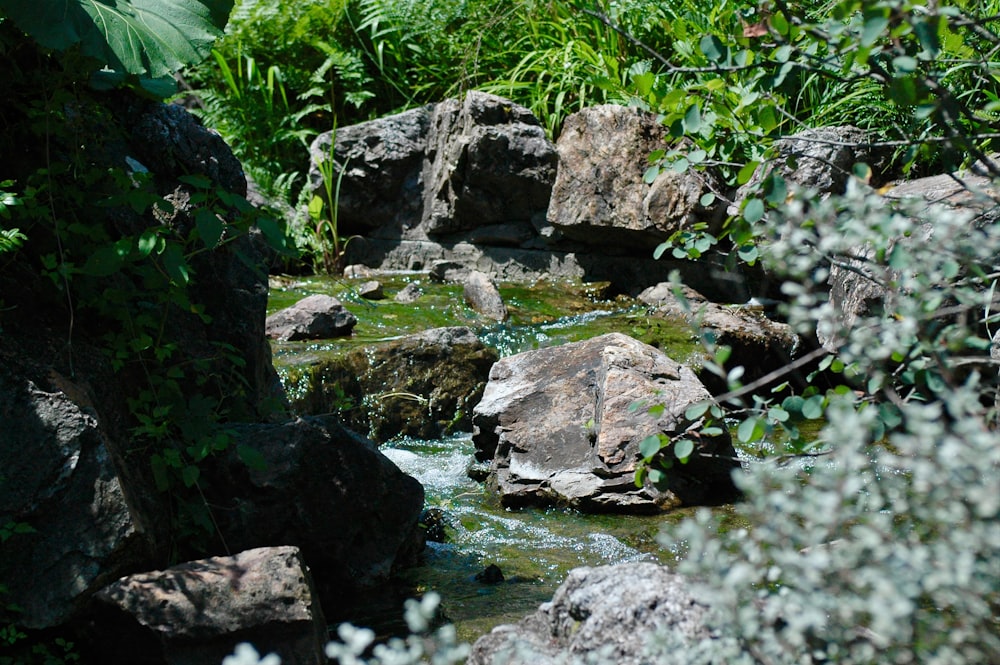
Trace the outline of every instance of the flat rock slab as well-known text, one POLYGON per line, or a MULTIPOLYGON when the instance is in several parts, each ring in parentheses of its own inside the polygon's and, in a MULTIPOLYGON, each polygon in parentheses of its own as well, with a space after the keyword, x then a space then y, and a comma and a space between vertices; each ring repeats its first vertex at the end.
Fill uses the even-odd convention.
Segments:
POLYGON ((475 452, 480 461, 491 460, 490 482, 506 506, 558 504, 593 512, 609 511, 654 513, 682 505, 724 502, 737 494, 730 473, 738 464, 728 433, 712 438, 702 437, 688 465, 675 464, 667 473, 666 490, 647 484, 639 489, 634 483, 641 441, 656 432, 678 437, 699 424, 687 421, 683 414, 689 406, 712 398, 691 369, 673 360, 655 348, 616 332, 581 342, 522 353, 499 360, 493 367, 484 394, 473 415, 475 452), (660 404, 665 408, 653 416, 647 407, 660 404))
POLYGON ((314 591, 310 573, 297 548, 286 546, 252 549, 229 557, 216 557, 180 564, 165 570, 127 576, 108 586, 98 594, 99 599, 116 606, 162 638, 167 663, 217 663, 241 641, 251 638, 259 650, 278 653, 284 663, 324 663, 323 650, 327 634, 325 622, 314 591))

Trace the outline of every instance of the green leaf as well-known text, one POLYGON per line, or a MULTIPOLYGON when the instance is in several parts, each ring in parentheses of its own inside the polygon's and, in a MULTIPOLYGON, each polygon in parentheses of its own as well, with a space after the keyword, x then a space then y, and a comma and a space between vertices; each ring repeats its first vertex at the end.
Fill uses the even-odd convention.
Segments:
POLYGON ((674 443, 673 450, 676 457, 683 462, 686 462, 690 457, 694 451, 694 443, 689 439, 680 439, 674 443))
POLYGON ((171 74, 186 65, 196 63, 207 57, 216 38, 220 36, 233 6, 233 0, 46 0, 0 0, 0 11, 45 47, 60 50, 79 44, 81 52, 111 69, 156 79, 171 74))
MULTIPOLYGON (((308 205, 307 211, 311 219, 319 221, 318 220, 322 219, 323 210, 325 205, 324 199, 318 195, 314 195, 308 205)), ((651 182, 651 180, 647 180, 646 182, 651 182)), ((647 178, 644 175, 644 180, 647 178)))
POLYGON ((700 40, 699 47, 703 54, 712 62, 719 62, 725 59, 728 53, 728 48, 714 35, 707 35, 700 40))
POLYGON ((686 110, 683 124, 686 132, 693 133, 698 132, 702 124, 702 119, 700 107, 695 103, 686 110))
POLYGON ((640 454, 643 458, 648 460, 654 457, 658 453, 662 446, 660 435, 656 434, 647 437, 640 442, 639 447, 640 454))
POLYGON ((176 244, 170 243, 165 248, 162 254, 164 268, 172 282, 181 285, 186 285, 190 279, 190 271, 183 253, 180 247, 176 244))
POLYGON ((711 205, 715 202, 716 196, 713 192, 709 192, 702 195, 699 202, 703 207, 707 207, 711 205))
POLYGON ((764 202, 762 199, 754 198, 748 200, 743 211, 743 217, 746 222, 753 224, 763 218, 765 209, 764 202))
POLYGON ((198 467, 193 465, 187 465, 182 472, 182 481, 186 487, 191 487, 196 484, 200 476, 200 471, 198 467))
POLYGON ((737 430, 737 437, 740 442, 745 443, 749 443, 758 439, 763 435, 763 428, 759 420, 751 417, 741 422, 737 430), (757 433, 759 427, 760 434, 757 433))
POLYGON ((801 411, 803 416, 807 419, 817 419, 822 418, 824 406, 824 397, 821 395, 814 395, 803 402, 801 411))
POLYGON ((741 168, 737 176, 737 183, 741 185, 746 184, 751 179, 760 163, 759 161, 750 161, 741 168))
POLYGON ((140 236, 137 241, 137 247, 141 257, 147 257, 156 248, 158 237, 157 233, 153 230, 147 228, 140 236))
POLYGON ((115 245, 106 245, 100 247, 91 254, 81 270, 85 274, 98 277, 105 277, 115 273, 122 267, 123 263, 122 257, 115 245))
POLYGON ((219 243, 223 235, 225 228, 225 224, 219 216, 211 210, 207 208, 199 208, 194 215, 198 234, 208 249, 214 249, 219 243))
POLYGON ((660 259, 664 252, 672 247, 672 244, 668 242, 663 242, 657 246, 654 250, 653 254, 653 258, 657 260, 660 259))
POLYGON ((885 14, 880 13, 866 16, 860 40, 861 45, 867 47, 872 45, 882 34, 889 24, 889 18, 885 14))
POLYGON ((266 460, 258 450, 246 444, 241 443, 237 445, 236 451, 239 458, 249 469, 256 471, 263 471, 267 469, 267 464, 266 460))
POLYGON ((685 419, 693 421, 703 416, 711 404, 712 403, 706 400, 689 406, 685 411, 684 415, 685 419))

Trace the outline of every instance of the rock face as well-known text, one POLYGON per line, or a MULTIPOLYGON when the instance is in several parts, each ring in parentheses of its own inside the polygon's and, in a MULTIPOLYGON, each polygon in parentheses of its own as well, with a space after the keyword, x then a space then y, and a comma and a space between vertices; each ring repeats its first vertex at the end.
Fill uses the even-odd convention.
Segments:
POLYGON ((5 618, 27 628, 47 628, 69 620, 81 607, 89 594, 148 555, 133 520, 106 447, 106 440, 86 397, 75 403, 66 390, 79 398, 85 391, 51 369, 49 376, 35 376, 42 386, 27 377, 31 369, 19 365, 19 359, 8 355, 10 341, 0 341, 0 363, 4 368, 0 382, 0 525, 17 522, 31 528, 27 533, 16 533, 0 548, 0 579, 6 587, 2 601, 22 607, 22 612, 5 618))
MULTIPOLYGON (((728 346, 733 350, 725 369, 741 366, 745 368, 744 383, 756 380, 773 371, 786 366, 792 361, 799 346, 799 339, 789 325, 771 320, 753 306, 743 305, 724 305, 712 302, 696 291, 686 286, 682 287, 682 294, 687 303, 687 308, 676 298, 669 283, 661 283, 646 290, 638 296, 639 300, 654 307, 666 315, 684 318, 704 332, 711 332, 718 344, 728 346)), ((707 372, 701 372, 699 376, 713 393, 720 394, 728 389, 724 381, 707 372)), ((780 380, 788 380, 787 375, 780 380)))
POLYGON ((392 270, 424 270, 443 261, 456 266, 452 272, 480 271, 499 281, 532 281, 542 278, 578 278, 587 281, 613 281, 617 290, 634 294, 679 270, 686 280, 708 294, 746 292, 741 274, 710 263, 652 259, 652 250, 668 234, 695 221, 718 222, 718 206, 706 209, 699 204, 706 185, 719 186, 710 175, 663 173, 650 185, 642 181, 650 152, 664 147, 665 130, 654 116, 624 107, 609 106, 586 110, 568 120, 558 150, 528 110, 502 98, 474 91, 464 96, 319 136, 311 148, 310 186, 315 193, 327 197, 318 165, 332 156, 335 163, 331 175, 341 173, 339 226, 343 235, 360 234, 364 241, 349 243, 345 250, 347 262, 392 270))
POLYGON ((428 236, 439 236, 495 224, 529 224, 543 221, 556 171, 557 155, 536 118, 527 109, 502 98, 471 90, 463 101, 447 100, 435 106, 431 119, 424 170, 423 227, 428 236))
POLYGON ((482 395, 490 369, 497 358, 497 353, 483 344, 469 328, 455 327, 429 330, 381 345, 353 351, 341 358, 309 368, 308 389, 293 405, 300 413, 326 413, 337 411, 345 399, 350 400, 353 407, 342 414, 347 425, 358 431, 367 432, 375 441, 383 442, 399 434, 423 438, 437 438, 454 431, 468 431, 471 427, 471 411, 482 395))
POLYGON ((706 607, 697 600, 683 578, 652 562, 574 569, 549 602, 542 604, 536 612, 514 625, 500 625, 474 643, 467 665, 489 665, 500 662, 512 665, 553 665, 603 655, 599 662, 611 662, 621 665, 637 665, 653 662, 647 654, 649 640, 658 631, 668 630, 690 639, 706 638, 710 634, 703 623, 706 607))
POLYGON ((424 544, 417 524, 423 505, 423 488, 415 479, 404 474, 368 440, 342 427, 334 418, 309 418, 276 425, 256 424, 234 426, 236 446, 223 467, 211 470, 207 493, 210 503, 217 506, 214 515, 228 547, 240 550, 281 543, 297 546, 316 575, 324 603, 340 601, 340 594, 385 582, 393 569, 412 559, 424 544), (251 469, 238 457, 255 450, 261 464, 251 469))
POLYGON ((496 285, 486 274, 478 271, 472 271, 463 279, 463 297, 465 302, 475 311, 488 318, 498 321, 505 321, 508 317, 508 311, 496 285))
POLYGON ((283 663, 291 665, 320 665, 326 662, 323 651, 327 638, 327 631, 309 570, 296 547, 273 547, 250 550, 232 556, 212 558, 181 564, 165 570, 127 576, 108 586, 98 594, 99 599, 118 608, 158 636, 163 646, 163 660, 170 665, 217 665, 239 642, 251 640, 262 653, 277 653, 283 663))
POLYGON ((691 171, 681 174, 666 169, 649 185, 642 178, 649 165, 648 157, 654 150, 665 149, 668 130, 654 114, 631 108, 613 105, 603 105, 585 109, 568 117, 557 142, 560 164, 548 212, 548 220, 566 236, 606 251, 609 247, 642 248, 650 252, 669 235, 698 221, 713 222, 718 213, 702 206, 699 199, 706 193, 706 174, 691 171))
POLYGON ((507 99, 471 90, 462 100, 452 99, 386 118, 343 128, 318 136, 311 148, 310 184, 314 192, 325 197, 322 174, 318 165, 333 158, 333 176, 343 170, 339 199, 339 226, 344 234, 359 233, 378 238, 417 238, 452 236, 485 226, 492 235, 521 237, 531 233, 531 223, 543 223, 557 162, 556 150, 531 112, 507 99))
POLYGON ((338 299, 324 294, 313 294, 300 300, 292 306, 274 313, 266 318, 266 330, 268 337, 281 341, 293 341, 309 339, 323 339, 350 335, 357 322, 356 317, 344 307, 338 299))
POLYGON ((615 332, 586 341, 517 354, 498 361, 491 370, 486 390, 472 417, 477 459, 492 460, 490 475, 504 505, 513 507, 531 504, 564 504, 588 511, 655 512, 685 504, 714 503, 732 499, 736 492, 729 473, 738 465, 728 434, 705 440, 687 465, 676 464, 670 472, 667 492, 649 485, 636 489, 633 480, 639 456, 639 442, 658 431, 676 437, 691 425, 683 416, 687 407, 711 397, 690 369, 673 361, 660 351, 615 332), (656 418, 641 408, 629 410, 636 401, 667 406, 656 418))
POLYGON ((311 163, 309 173, 310 187, 315 194, 326 197, 320 165, 332 158, 334 163, 329 174, 335 181, 342 168, 343 172, 339 194, 338 228, 344 235, 376 233, 400 234, 403 229, 417 226, 422 216, 422 170, 432 107, 425 106, 392 116, 342 128, 319 135, 310 146, 311 163))

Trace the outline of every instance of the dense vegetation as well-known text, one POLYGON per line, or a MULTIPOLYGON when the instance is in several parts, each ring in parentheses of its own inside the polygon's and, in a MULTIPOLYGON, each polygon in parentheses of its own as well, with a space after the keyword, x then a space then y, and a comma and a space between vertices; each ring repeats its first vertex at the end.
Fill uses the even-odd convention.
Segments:
MULTIPOLYGON (((722 405, 744 441, 772 440, 775 456, 741 476, 751 532, 717 533, 707 517, 688 526, 689 557, 682 568, 700 582, 712 606, 714 639, 692 644, 661 635, 650 647, 684 663, 980 663, 1000 661, 1000 518, 997 363, 993 357, 1000 236, 988 195, 981 215, 936 208, 892 208, 869 187, 887 177, 972 166, 990 176, 1000 173, 989 156, 1000 133, 1000 1, 838 0, 815 2, 517 0, 509 3, 468 0, 309 0, 279 3, 243 0, 210 58, 181 74, 196 112, 226 136, 268 196, 297 205, 310 137, 324 131, 477 88, 503 94, 531 108, 555 137, 567 112, 608 100, 660 112, 678 143, 650 156, 650 169, 718 168, 729 186, 741 184, 771 153, 773 140, 806 127, 850 123, 868 130, 889 155, 884 163, 860 166, 845 195, 822 200, 775 177, 765 178, 719 237, 695 229, 658 249, 696 260, 707 251, 726 252, 735 261, 761 263, 782 286, 786 317, 805 336, 822 326, 844 342, 821 366, 838 384, 829 389, 780 386, 768 396, 749 397, 722 349, 712 349, 733 389, 722 405), (828 300, 826 282, 833 269, 849 269, 888 294, 879 305, 846 329, 828 300), (821 413, 831 423, 814 442, 798 437, 795 423, 821 413)), ((80 192, 111 190, 129 177, 90 167, 87 159, 56 165, 43 157, 0 172, 0 259, 18 255, 52 278, 52 301, 68 299, 70 313, 101 301, 92 278, 122 275, 159 292, 158 303, 196 308, 185 257, 218 245, 222 227, 214 216, 188 239, 161 232, 116 240, 70 214, 93 200, 80 192), (69 220, 74 247, 58 246, 61 220, 69 220)), ((89 49, 114 42, 90 35, 76 48, 43 23, 12 25, 19 2, 0 2, 0 52, 10 64, 1 153, 23 155, 13 130, 40 139, 72 133, 67 112, 87 83, 163 93, 165 72, 208 52, 200 47, 181 60, 89 49)), ((142 356, 166 386, 180 351, 155 342, 148 330, 124 327, 107 351, 142 356)), ((197 486, 197 460, 183 457, 160 472, 165 490, 197 486)), ((651 471, 687 449, 680 441, 663 440, 647 450, 651 471)), ((167 416, 157 390, 133 405, 139 424, 167 416)), ((168 418, 163 431, 136 431, 164 446, 189 434, 168 418)), ((367 646, 367 638, 345 629, 346 649, 367 646)), ((126 318, 132 301, 122 293, 117 316, 126 318)), ((707 406, 691 417, 723 415, 707 406)), ((127 201, 146 210, 157 201, 127 201)), ((460 657, 449 648, 440 662, 460 657)), ((11 624, 1 634, 16 642, 11 624)))

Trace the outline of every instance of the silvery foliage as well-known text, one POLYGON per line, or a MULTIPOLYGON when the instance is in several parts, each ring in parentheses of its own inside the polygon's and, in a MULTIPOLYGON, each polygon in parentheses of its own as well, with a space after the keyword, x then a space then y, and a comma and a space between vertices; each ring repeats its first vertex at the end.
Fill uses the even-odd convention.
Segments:
POLYGON ((675 634, 659 634, 653 644, 653 662, 702 663, 974 664, 1000 661, 1000 435, 994 426, 998 371, 989 354, 995 279, 1000 278, 1000 227, 942 207, 903 205, 894 210, 881 198, 855 182, 845 196, 821 201, 814 197, 797 198, 772 215, 764 244, 767 266, 788 277, 784 289, 790 299, 789 320, 802 331, 825 327, 844 341, 839 356, 855 370, 852 390, 832 393, 816 455, 793 463, 755 465, 737 479, 747 498, 739 509, 753 528, 724 533, 704 511, 672 537, 685 539, 690 549, 679 570, 699 582, 699 596, 711 606, 712 638, 689 644, 675 634), (848 331, 824 293, 832 265, 863 273, 887 289, 883 307, 858 318, 848 331))
MULTIPOLYGON (((428 663, 432 665, 453 665, 464 662, 469 653, 469 644, 459 644, 454 626, 447 624, 431 632, 431 628, 440 604, 440 596, 433 592, 425 594, 420 600, 409 599, 405 602, 404 616, 410 635, 405 638, 392 638, 387 643, 374 645, 371 658, 363 657, 375 640, 375 633, 367 628, 359 628, 347 623, 341 624, 337 630, 340 642, 329 642, 325 650, 327 657, 333 659, 341 665, 412 665, 428 663)), ((280 659, 272 653, 262 659, 250 644, 241 644, 236 647, 235 654, 224 659, 223 665, 280 665, 280 659)))

